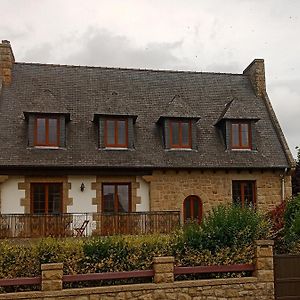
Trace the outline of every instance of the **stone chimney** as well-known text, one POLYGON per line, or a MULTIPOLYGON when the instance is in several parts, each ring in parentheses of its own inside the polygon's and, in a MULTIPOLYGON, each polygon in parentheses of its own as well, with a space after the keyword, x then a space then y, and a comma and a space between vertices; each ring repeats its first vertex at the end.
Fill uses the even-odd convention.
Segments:
POLYGON ((9 41, 3 39, 1 44, 0 42, 0 80, 4 86, 7 86, 11 84, 12 78, 12 69, 14 61, 15 61, 11 46, 9 41))
POLYGON ((254 59, 251 63, 243 72, 243 74, 248 76, 251 82, 254 89, 256 95, 260 97, 266 92, 265 73, 264 60, 262 59, 254 59))

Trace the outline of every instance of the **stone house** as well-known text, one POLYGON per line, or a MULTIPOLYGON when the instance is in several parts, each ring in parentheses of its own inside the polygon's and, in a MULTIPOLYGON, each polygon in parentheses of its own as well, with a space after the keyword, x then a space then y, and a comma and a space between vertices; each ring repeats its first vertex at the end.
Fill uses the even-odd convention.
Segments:
POLYGON ((256 58, 241 74, 177 71, 167 71, 24 63, 16 62, 9 41, 3 41, 0 45, 0 214, 30 214, 95 213, 119 213, 169 211, 180 211, 181 221, 192 218, 200 220, 203 214, 221 203, 237 203, 243 206, 250 205, 267 212, 291 194, 291 171, 294 167, 294 162, 266 92, 264 61, 256 58))

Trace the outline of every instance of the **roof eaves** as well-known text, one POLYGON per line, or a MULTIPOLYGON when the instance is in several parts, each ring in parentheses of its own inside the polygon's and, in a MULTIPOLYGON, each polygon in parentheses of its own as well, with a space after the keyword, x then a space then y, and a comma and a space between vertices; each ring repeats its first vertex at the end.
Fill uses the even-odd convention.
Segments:
POLYGON ((70 113, 64 112, 52 112, 36 111, 24 111, 23 113, 26 120, 27 120, 30 115, 53 115, 51 116, 58 115, 64 115, 67 121, 70 121, 71 120, 70 115, 70 113))
POLYGON ((138 117, 137 115, 127 114, 116 114, 106 113, 108 114, 102 113, 95 113, 93 119, 94 122, 98 120, 99 118, 104 117, 121 118, 132 118, 134 122, 135 123, 138 117))
POLYGON ((158 120, 155 122, 159 124, 160 123, 165 119, 186 119, 195 120, 196 122, 201 119, 199 116, 173 116, 164 115, 160 116, 158 120))

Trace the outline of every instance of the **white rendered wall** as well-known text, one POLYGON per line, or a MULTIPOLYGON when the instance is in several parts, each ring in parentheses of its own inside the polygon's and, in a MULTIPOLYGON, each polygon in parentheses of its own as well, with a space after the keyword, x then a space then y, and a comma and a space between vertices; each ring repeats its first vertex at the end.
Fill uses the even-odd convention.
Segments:
POLYGON ((68 206, 67 208, 67 212, 70 213, 93 212, 97 212, 97 207, 96 205, 92 205, 92 199, 96 197, 96 191, 91 189, 92 182, 96 182, 96 177, 94 176, 84 176, 78 175, 80 176, 69 176, 68 178, 68 182, 71 183, 71 190, 69 190, 69 197, 74 199, 73 200, 73 205, 68 206), (82 183, 84 184, 85 188, 83 192, 81 192, 80 187, 82 183))
POLYGON ((137 204, 136 207, 136 211, 139 212, 145 211, 149 211, 150 190, 149 184, 141 177, 137 177, 137 181, 140 185, 140 186, 137 190, 137 196, 141 197, 141 204, 137 204))
POLYGON ((20 205, 21 199, 21 198, 25 198, 25 191, 23 190, 19 190, 18 187, 18 183, 20 182, 24 182, 24 177, 13 176, 9 176, 8 180, 0 184, 1 194, 1 213, 4 214, 20 213, 24 213, 24 207, 20 205))

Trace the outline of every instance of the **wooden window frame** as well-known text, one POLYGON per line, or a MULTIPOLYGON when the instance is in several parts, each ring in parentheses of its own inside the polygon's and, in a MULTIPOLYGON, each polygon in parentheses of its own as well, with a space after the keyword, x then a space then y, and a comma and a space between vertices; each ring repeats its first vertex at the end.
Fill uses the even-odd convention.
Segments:
POLYGON ((126 118, 107 118, 105 119, 104 132, 104 141, 105 147, 110 148, 108 147, 119 148, 128 148, 128 119, 126 118), (118 141, 118 122, 121 121, 125 121, 125 143, 123 144, 119 144, 118 141), (109 144, 108 141, 108 129, 107 122, 109 121, 113 121, 114 123, 114 142, 113 144, 109 144))
POLYGON ((129 182, 103 182, 101 188, 102 186, 101 205, 101 211, 104 212, 104 186, 106 185, 110 185, 114 186, 114 214, 116 213, 120 213, 118 209, 119 209, 117 193, 117 187, 121 185, 127 185, 128 187, 128 212, 132 212, 132 192, 131 183, 129 182))
POLYGON ((244 208, 245 206, 245 184, 249 184, 251 181, 252 186, 252 190, 253 198, 252 203, 254 208, 256 208, 256 197, 257 199, 256 193, 257 189, 256 188, 256 181, 254 180, 233 180, 232 183, 232 201, 233 199, 233 184, 235 183, 239 183, 241 192, 240 198, 241 202, 241 207, 244 208))
POLYGON ((59 147, 60 135, 60 118, 56 116, 45 116, 37 115, 36 117, 35 115, 34 130, 34 146, 49 147, 59 147), (57 136, 56 143, 51 144, 49 141, 49 119, 56 119, 57 121, 57 136), (45 143, 38 143, 38 139, 37 132, 38 134, 38 129, 37 120, 40 119, 45 119, 45 143))
POLYGON ((191 120, 170 120, 169 123, 169 134, 170 148, 178 148, 191 149, 192 147, 192 124, 191 120), (187 123, 189 127, 188 134, 188 144, 186 145, 182 144, 182 123, 187 123), (178 144, 174 144, 172 140, 172 132, 173 134, 172 125, 173 123, 177 123, 179 127, 179 134, 178 138, 179 142, 178 144))
POLYGON ((50 184, 59 184, 60 186, 61 201, 60 210, 59 214, 63 213, 63 183, 59 182, 35 182, 30 184, 30 196, 31 194, 30 201, 30 213, 33 214, 49 214, 48 210, 49 208, 49 192, 48 194, 50 184), (34 185, 44 185, 45 187, 45 213, 34 213, 34 200, 33 202, 34 194, 34 185))
MULTIPOLYGON (((191 196, 186 197, 183 203, 183 208, 184 222, 186 222, 186 211, 185 206, 187 201, 189 201, 194 202, 195 200, 197 201, 199 206, 198 207, 198 213, 199 217, 198 222, 199 225, 202 221, 203 217, 203 203, 201 199, 197 196, 193 195, 189 195, 191 196), (194 201, 191 201, 192 200, 194 201)), ((194 213, 194 206, 191 206, 191 215, 195 214, 194 213)), ((196 220, 192 218, 191 218, 191 220, 196 220)))
POLYGON ((252 131, 250 122, 231 122, 231 148, 234 149, 251 149, 252 147, 252 135, 251 133, 252 131), (248 127, 248 144, 245 146, 242 145, 242 125, 247 125, 248 127), (239 145, 237 146, 234 145, 233 125, 238 125, 238 139, 239 145))

